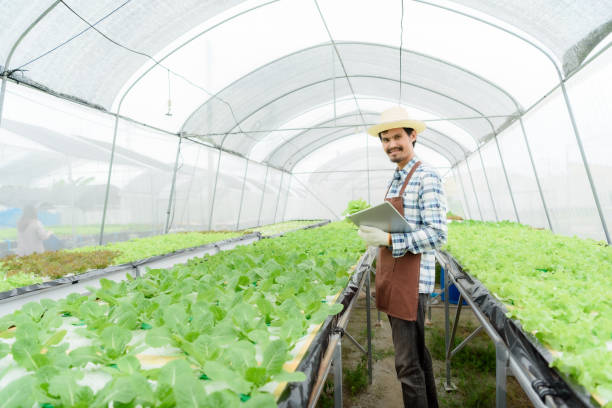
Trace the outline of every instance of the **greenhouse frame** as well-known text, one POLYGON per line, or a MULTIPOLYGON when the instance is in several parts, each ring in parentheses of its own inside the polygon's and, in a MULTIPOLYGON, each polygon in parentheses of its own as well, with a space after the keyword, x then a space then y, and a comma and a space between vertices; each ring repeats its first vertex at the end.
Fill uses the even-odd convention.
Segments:
MULTIPOLYGON (((261 0, 229 1, 111 0, 36 0, 25 2, 0 0, 0 256, 16 255, 18 218, 33 204, 43 225, 60 238, 63 249, 102 248, 133 239, 202 231, 238 233, 217 238, 219 242, 235 242, 245 230, 249 246, 293 235, 284 231, 269 240, 256 231, 265 225, 302 220, 306 223, 289 227, 305 233, 321 220, 342 221, 348 201, 363 199, 369 206, 382 203, 395 167, 368 129, 384 110, 399 105, 428 126, 418 137, 415 153, 442 177, 448 211, 462 219, 503 224, 509 222, 609 249, 612 239, 612 123, 612 1, 399 0, 378 2, 362 0, 261 0)), ((13 304, 1 314, 18 313, 29 300, 62 299, 68 294, 87 290, 89 279, 99 283, 117 263, 111 262, 79 270, 90 275, 48 276, 0 292, 0 302, 13 304)), ((135 279, 148 273, 145 269, 167 268, 222 251, 213 239, 166 250, 175 260, 166 264, 154 257, 167 255, 164 251, 143 253, 120 263, 127 268, 112 270, 120 283, 127 270, 135 279)), ((472 290, 461 286, 462 273, 473 273, 474 264, 454 253, 451 248, 437 254, 438 261, 461 292, 455 329, 462 303, 472 290)), ((362 275, 334 288, 335 299, 346 299, 346 309, 354 296, 364 290, 369 303, 370 258, 367 251, 361 258, 362 275)), ((583 406, 612 404, 612 384, 598 384, 610 392, 571 385, 583 406)), ((612 258, 603 254, 602 270, 610 276, 612 258)), ((281 404, 309 401, 291 396, 281 404)), ((12 275, 0 267, 5 281, 12 275)), ((475 311, 483 305, 469 301, 475 311)), ((496 406, 506 406, 501 396, 496 406)))

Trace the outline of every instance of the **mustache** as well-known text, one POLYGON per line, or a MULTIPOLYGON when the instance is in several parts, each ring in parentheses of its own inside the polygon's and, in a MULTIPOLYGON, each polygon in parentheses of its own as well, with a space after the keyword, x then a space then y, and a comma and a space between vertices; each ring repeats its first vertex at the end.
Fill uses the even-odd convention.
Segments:
POLYGON ((400 151, 404 150, 400 147, 394 147, 396 148, 387 149, 386 152, 387 154, 391 153, 392 150, 396 150, 400 151))

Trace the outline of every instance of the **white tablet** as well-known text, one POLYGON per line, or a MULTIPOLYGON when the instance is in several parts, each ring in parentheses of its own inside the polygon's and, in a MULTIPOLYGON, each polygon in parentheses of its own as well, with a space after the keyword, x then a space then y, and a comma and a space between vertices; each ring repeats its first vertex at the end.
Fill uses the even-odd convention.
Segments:
POLYGON ((386 232, 394 233, 405 232, 410 232, 413 230, 404 217, 394 208, 392 204, 387 201, 370 208, 358 212, 346 217, 359 226, 364 225, 378 228, 386 232))

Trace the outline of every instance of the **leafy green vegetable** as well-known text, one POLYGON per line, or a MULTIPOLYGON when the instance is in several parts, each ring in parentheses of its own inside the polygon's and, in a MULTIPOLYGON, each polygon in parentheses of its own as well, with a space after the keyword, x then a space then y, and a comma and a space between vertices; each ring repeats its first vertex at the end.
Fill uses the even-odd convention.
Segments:
POLYGON ((464 268, 483 282, 486 287, 509 308, 509 317, 520 320, 525 331, 532 333, 542 344, 553 350, 553 365, 573 378, 588 390, 603 397, 612 393, 612 307, 609 288, 610 274, 612 267, 612 248, 604 243, 586 239, 573 238, 556 235, 546 230, 537 230, 527 226, 509 222, 491 223, 487 222, 468 221, 449 224, 449 238, 446 249, 461 262, 464 268))
POLYGON ((0 318, 0 355, 12 352, 12 367, 20 367, 32 373, 10 383, 5 389, 16 390, 15 383, 31 394, 20 396, 13 405, 93 406, 128 406, 275 407, 275 397, 260 389, 271 382, 304 381, 304 373, 287 373, 282 366, 293 357, 290 352, 311 326, 319 324, 329 315, 341 312, 342 306, 326 302, 347 284, 351 268, 365 249, 352 224, 334 223, 321 228, 292 232, 282 237, 259 241, 251 245, 192 260, 168 270, 162 269, 150 270, 144 277, 120 282, 101 280, 101 287, 88 296, 73 294, 61 300, 26 304, 14 314, 0 318), (149 347, 177 350, 176 359, 156 369, 144 369, 137 356, 149 347), (83 375, 93 367, 110 379, 95 393, 81 382, 83 375), (90 342, 68 351, 69 344, 76 335, 90 342), (12 346, 3 338, 15 338, 12 346))
POLYGON ((365 200, 361 199, 356 199, 358 200, 352 200, 348 202, 347 208, 343 211, 342 215, 350 215, 365 209, 369 208, 370 206, 365 200))

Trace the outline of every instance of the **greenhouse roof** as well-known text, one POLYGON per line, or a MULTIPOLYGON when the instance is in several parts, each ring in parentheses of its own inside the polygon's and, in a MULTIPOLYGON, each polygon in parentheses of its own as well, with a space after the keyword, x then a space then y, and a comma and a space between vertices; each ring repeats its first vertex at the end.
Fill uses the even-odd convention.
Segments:
POLYGON ((569 74, 576 70, 598 43, 612 31, 612 1, 564 2, 553 0, 527 1, 477 1, 473 0, 384 2, 322 0, 310 2, 282 1, 191 1, 114 0, 105 2, 40 0, 27 2, 3 1, 0 19, 0 64, 11 78, 174 133, 181 133, 247 157, 256 158, 288 171, 310 153, 334 140, 362 132, 380 110, 369 107, 372 101, 401 104, 429 114, 430 128, 422 137, 422 143, 441 154, 452 165, 505 128, 569 74))

